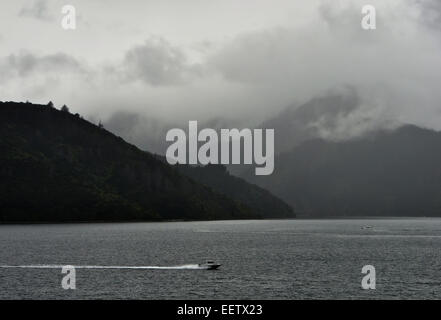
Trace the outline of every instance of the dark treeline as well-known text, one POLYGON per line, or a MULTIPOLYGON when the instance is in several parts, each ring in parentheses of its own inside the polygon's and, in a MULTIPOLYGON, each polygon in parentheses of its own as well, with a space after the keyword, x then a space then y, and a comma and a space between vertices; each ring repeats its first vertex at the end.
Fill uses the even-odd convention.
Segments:
POLYGON ((142 151, 106 130, 83 119, 77 114, 71 114, 65 105, 61 111, 54 108, 52 103, 45 105, 37 105, 29 103, 0 102, 0 222, 121 221, 176 219, 222 219, 261 218, 279 216, 294 216, 290 207, 267 192, 242 180, 239 182, 227 174, 218 177, 217 187, 206 183, 199 183, 197 174, 189 174, 191 178, 147 152, 142 151), (220 192, 220 185, 230 186, 238 184, 242 192, 237 188, 238 193, 220 192), (252 203, 259 200, 267 204, 259 210, 254 210, 252 203))

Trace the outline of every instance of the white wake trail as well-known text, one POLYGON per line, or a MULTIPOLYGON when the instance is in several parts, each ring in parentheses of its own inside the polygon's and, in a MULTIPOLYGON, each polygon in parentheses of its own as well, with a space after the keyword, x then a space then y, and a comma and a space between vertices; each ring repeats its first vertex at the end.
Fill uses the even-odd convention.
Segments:
POLYGON ((0 268, 18 268, 41 269, 60 269, 66 266, 71 266, 77 269, 138 269, 143 270, 141 269, 150 270, 176 270, 185 269, 190 270, 207 269, 202 266, 202 267, 197 264, 186 264, 188 265, 168 266, 109 266, 87 265, 0 265, 0 268))

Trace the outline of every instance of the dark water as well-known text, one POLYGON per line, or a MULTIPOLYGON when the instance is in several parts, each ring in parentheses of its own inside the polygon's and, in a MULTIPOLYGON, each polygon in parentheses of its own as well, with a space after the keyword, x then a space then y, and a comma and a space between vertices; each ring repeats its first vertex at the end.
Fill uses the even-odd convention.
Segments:
POLYGON ((186 269, 76 269, 76 290, 64 290, 61 286, 61 268, 34 269, 12 268, 0 268, 0 299, 55 299, 59 298, 90 299, 313 299, 441 298, 441 219, 392 219, 388 220, 319 220, 241 221, 157 223, 0 226, 0 265, 83 265, 114 266, 166 266, 191 265, 186 269), (361 290, 362 268, 366 264, 375 265, 377 277, 376 290, 361 290), (208 259, 223 263, 219 271, 191 269, 193 265, 208 259))

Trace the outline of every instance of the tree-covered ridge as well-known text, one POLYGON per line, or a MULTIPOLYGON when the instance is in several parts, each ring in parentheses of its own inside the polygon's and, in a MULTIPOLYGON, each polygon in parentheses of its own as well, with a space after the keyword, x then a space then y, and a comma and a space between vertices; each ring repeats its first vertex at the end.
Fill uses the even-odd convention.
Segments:
POLYGON ((230 198, 185 176, 150 153, 142 151, 102 128, 82 119, 78 114, 72 115, 66 107, 61 111, 57 110, 51 105, 37 105, 29 103, 0 102, 0 222, 80 221, 114 221, 180 219, 221 219, 262 218, 268 213, 255 211, 241 202, 230 198))
POLYGON ((180 172, 207 186, 211 187, 215 191, 237 200, 245 204, 263 216, 274 218, 286 218, 295 216, 291 207, 276 197, 266 190, 256 185, 249 184, 241 178, 230 175, 225 166, 221 165, 193 166, 187 165, 179 165, 178 167, 180 172))

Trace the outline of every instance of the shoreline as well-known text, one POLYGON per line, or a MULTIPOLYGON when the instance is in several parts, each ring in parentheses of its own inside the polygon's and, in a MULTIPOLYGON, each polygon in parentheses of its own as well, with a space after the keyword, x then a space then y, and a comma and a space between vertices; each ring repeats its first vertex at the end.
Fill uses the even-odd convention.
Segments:
POLYGON ((217 222, 250 221, 281 221, 292 220, 296 221, 321 220, 383 220, 402 220, 425 219, 441 219, 441 216, 426 217, 412 216, 389 216, 385 217, 371 216, 362 216, 358 217, 348 216, 334 216, 332 217, 307 217, 285 218, 261 219, 230 219, 208 220, 193 220, 179 219, 157 220, 151 220, 115 221, 100 220, 94 221, 55 221, 21 222, 0 222, 0 226, 27 225, 63 225, 86 224, 120 224, 149 223, 163 223, 186 222, 217 222))

